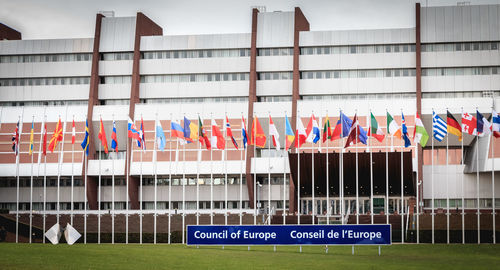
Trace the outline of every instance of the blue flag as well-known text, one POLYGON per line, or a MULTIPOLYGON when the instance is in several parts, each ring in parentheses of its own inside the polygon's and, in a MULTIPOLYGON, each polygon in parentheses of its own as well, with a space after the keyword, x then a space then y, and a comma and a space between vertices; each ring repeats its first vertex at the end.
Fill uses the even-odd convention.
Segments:
POLYGON ((405 147, 407 147, 411 146, 411 142, 408 135, 407 127, 405 121, 405 119, 403 113, 402 114, 402 136, 404 140, 405 143, 405 147))
POLYGON ((166 138, 160 122, 161 121, 158 121, 156 127, 156 136, 158 147, 161 151, 164 151, 166 144, 166 138))
POLYGON ((347 137, 351 128, 353 122, 351 119, 341 112, 340 113, 340 117, 342 121, 341 120, 342 128, 342 136, 340 137, 347 137))
POLYGON ((88 156, 89 152, 89 146, 90 142, 89 137, 88 118, 86 121, 85 134, 85 136, 83 141, 81 145, 83 150, 84 150, 87 156, 88 156))

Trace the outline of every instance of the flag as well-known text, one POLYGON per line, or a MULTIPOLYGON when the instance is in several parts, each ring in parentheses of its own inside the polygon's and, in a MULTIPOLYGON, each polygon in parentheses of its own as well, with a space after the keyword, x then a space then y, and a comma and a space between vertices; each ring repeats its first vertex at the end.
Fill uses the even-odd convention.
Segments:
POLYGON ((307 127, 306 130, 307 137, 306 140, 307 142, 314 143, 314 144, 318 142, 321 136, 320 137, 320 132, 318 124, 314 115, 315 114, 312 114, 307 127))
POLYGON ((414 134, 413 136, 415 144, 420 144, 424 148, 428 140, 429 136, 418 114, 416 115, 415 124, 414 134))
POLYGON ((115 152, 118 152, 118 146, 116 130, 116 125, 114 119, 113 122, 113 128, 111 136, 112 141, 111 146, 111 148, 115 150, 115 152))
POLYGON ((72 125, 72 144, 74 144, 76 139, 76 132, 74 119, 73 118, 72 125))
POLYGON ((331 140, 331 141, 342 138, 347 137, 351 128, 353 122, 351 119, 341 112, 340 111, 340 116, 338 121, 337 122, 332 135, 331 140))
POLYGON ((32 155, 33 154, 34 142, 34 120, 32 120, 32 123, 30 135, 30 142, 29 151, 29 155, 32 155))
POLYGON ((61 119, 59 118, 58 122, 49 143, 49 149, 52 153, 54 151, 59 141, 62 141, 62 132, 63 132, 62 128, 61 119))
POLYGON ((372 113, 371 114, 371 121, 370 127, 368 132, 368 136, 371 136, 375 138, 380 142, 382 142, 385 136, 383 131, 382 130, 378 125, 378 123, 376 119, 372 113))
POLYGON ((479 136, 483 136, 484 126, 484 116, 478 111, 476 111, 476 121, 477 133, 479 136))
POLYGON ((411 146, 411 142, 408 135, 407 127, 405 121, 405 119, 403 113, 402 114, 402 133, 403 133, 402 137, 404 141, 405 145, 405 147, 407 147, 411 146))
POLYGON ((328 116, 327 114, 323 130, 323 133, 322 142, 325 143, 327 139, 331 139, 332 137, 332 132, 330 124, 330 121, 328 116))
POLYGON ((143 119, 141 115, 141 125, 139 133, 140 135, 140 141, 138 141, 138 148, 139 146, 142 150, 146 150, 145 139, 145 137, 143 119))
POLYGON ((227 116, 226 117, 226 136, 231 138, 233 144, 236 149, 238 149, 238 145, 232 133, 231 127, 227 116))
POLYGON ((433 111, 433 135, 435 139, 441 142, 443 139, 447 134, 447 125, 445 121, 441 118, 433 111))
POLYGON ((355 115, 351 127, 349 131, 349 134, 346 141, 345 148, 346 148, 356 143, 360 142, 366 145, 367 135, 366 133, 359 124, 358 120, 357 115, 355 115))
POLYGON ((254 117, 253 121, 252 130, 252 135, 250 139, 250 144, 254 145, 260 148, 264 148, 266 144, 266 140, 267 140, 264 132, 257 117, 254 117))
POLYGON ((128 138, 132 138, 138 141, 138 145, 139 145, 140 137, 140 135, 136 127, 135 126, 134 122, 129 118, 128 119, 128 138))
POLYGON ((43 139, 42 146, 42 151, 43 155, 45 155, 46 157, 47 143, 47 126, 45 121, 44 123, 43 139))
POLYGON ((273 144, 276 149, 276 150, 280 150, 279 134, 273 121, 271 117, 271 115, 269 115, 269 135, 272 139, 273 144))
POLYGON ((171 121, 171 137, 176 137, 182 139, 183 142, 184 140, 184 131, 180 124, 175 121, 171 121))
POLYGON ((297 118, 297 122, 296 131, 297 137, 295 141, 295 146, 296 148, 300 148, 306 141, 307 137, 307 134, 303 126, 303 124, 301 119, 298 115, 297 118))
POLYGON ((221 132, 214 119, 212 119, 212 123, 211 143, 212 145, 216 145, 219 150, 224 150, 225 148, 225 141, 222 133, 221 132))
POLYGON ((388 111, 387 114, 387 130, 390 135, 394 137, 399 138, 401 137, 401 129, 392 116, 388 111))
POLYGON ((164 151, 166 144, 166 138, 160 121, 157 121, 156 128, 156 136, 158 147, 161 151, 164 151))
POLYGON ((198 140, 198 126, 194 123, 189 120, 185 117, 184 118, 184 139, 189 143, 193 142, 197 140, 198 140))
POLYGON ((211 148, 210 140, 209 139, 205 132, 204 128, 203 127, 203 122, 199 116, 198 122, 199 124, 199 135, 198 135, 200 143, 205 146, 207 150, 210 150, 211 148))
POLYGON ((492 127, 493 135, 498 138, 499 136, 500 138, 500 118, 496 111, 493 110, 492 115, 492 127))
POLYGON ((242 139, 245 150, 246 149, 248 141, 248 137, 247 136, 245 120, 242 115, 242 139))
POLYGON ((465 132, 471 135, 476 135, 477 133, 477 125, 476 118, 472 115, 465 112, 466 113, 462 113, 462 132, 465 132))
POLYGON ((107 140, 103 124, 102 119, 100 119, 100 127, 98 135, 98 137, 101 141, 101 145, 104 147, 104 151, 107 155, 108 153, 108 149, 107 140))
POLYGON ((450 135, 451 134, 455 135, 459 137, 459 141, 462 141, 462 135, 461 126, 451 113, 447 110, 447 131, 450 135))
POLYGON ((285 131, 285 150, 288 151, 288 150, 292 144, 295 138, 291 125, 286 115, 285 116, 285 126, 286 124, 285 131))
MULTIPOLYGON (((87 156, 88 156, 89 152, 89 146, 90 142, 89 133, 88 122, 88 118, 86 121, 85 132, 85 134, 84 139, 81 145, 83 150, 84 150, 87 156)), ((46 135, 45 135, 43 136, 45 137, 44 142, 46 139, 46 135)), ((129 123, 129 128, 130 126, 130 121, 129 123)), ((45 129, 45 134, 46 134, 46 130, 45 129)))
POLYGON ((18 155, 19 151, 19 120, 18 120, 15 131, 12 138, 13 143, 12 148, 12 149, 15 153, 16 157, 18 155))

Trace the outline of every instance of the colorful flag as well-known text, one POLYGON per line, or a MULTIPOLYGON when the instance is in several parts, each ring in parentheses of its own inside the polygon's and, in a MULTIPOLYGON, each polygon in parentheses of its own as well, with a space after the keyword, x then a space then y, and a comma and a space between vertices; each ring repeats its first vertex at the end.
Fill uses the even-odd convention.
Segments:
POLYGON ((140 135, 140 146, 139 144, 139 140, 138 143, 138 147, 145 151, 146 149, 145 139, 144 126, 143 119, 141 115, 141 125, 139 133, 140 135))
POLYGON ((32 123, 30 135, 30 142, 29 151, 29 155, 32 155, 33 154, 34 142, 34 120, 32 120, 32 123))
POLYGON ((166 138, 160 121, 157 121, 156 128, 156 136, 158 147, 161 151, 164 151, 166 144, 166 138))
POLYGON ((353 122, 351 119, 341 112, 340 111, 340 116, 338 121, 337 122, 334 130, 332 136, 331 141, 333 141, 337 139, 343 138, 348 136, 353 122))
POLYGON ((368 132, 368 136, 371 136, 375 138, 380 142, 382 142, 385 136, 384 132, 382 130, 378 125, 378 123, 376 119, 373 114, 372 112, 371 115, 371 121, 370 127, 368 132))
POLYGON ((273 144, 276 149, 276 150, 280 150, 279 134, 273 121, 271 117, 271 115, 269 115, 269 135, 272 139, 273 144))
POLYGON ((420 144, 424 148, 428 140, 429 136, 418 114, 416 115, 415 124, 415 128, 413 137, 414 139, 415 144, 420 144))
POLYGON ((252 130, 252 135, 250 139, 251 140, 250 144, 254 145, 260 148, 264 148, 266 144, 266 140, 267 140, 264 132, 257 117, 254 117, 253 121, 252 130))
POLYGON ((289 120, 285 114, 285 126, 286 124, 285 131, 285 150, 288 151, 293 142, 295 138, 295 136, 290 123, 289 120))
POLYGON ((484 117, 477 109, 476 114, 476 121, 477 132, 479 136, 483 136, 482 134, 484 130, 484 117))
POLYGON ((113 128, 111 136, 112 141, 111 146, 111 148, 115 150, 115 152, 118 152, 118 144, 117 140, 116 125, 115 121, 113 119, 113 128))
POLYGON ((184 130, 183 128, 184 134, 184 139, 189 143, 194 142, 198 140, 198 126, 185 117, 184 118, 184 130))
POLYGON ((297 119, 296 124, 297 122, 296 131, 297 137, 295 141, 295 146, 296 148, 300 148, 306 141, 307 137, 307 134, 304 128, 301 118, 298 116, 297 115, 297 119))
POLYGON ((465 112, 466 113, 462 113, 462 131, 471 135, 476 135, 477 133, 477 125, 476 118, 472 115, 465 112))
POLYGON ((58 122, 49 143, 49 149, 52 153, 54 151, 59 141, 62 141, 62 132, 63 132, 62 128, 61 119, 59 118, 58 122))
POLYGON ((390 135, 397 138, 401 138, 401 129, 392 116, 388 111, 387 113, 387 130, 390 135))
POLYGON ((346 141, 345 148, 346 148, 356 143, 360 142, 366 145, 367 135, 366 133, 359 124, 358 120, 357 115, 355 115, 351 127, 349 131, 349 134, 346 141))
POLYGON ((462 133, 460 124, 458 122, 451 113, 447 110, 447 132, 454 135, 458 136, 460 142, 461 140, 462 142, 462 133))
POLYGON ((236 149, 238 149, 238 145, 232 133, 231 127, 227 116, 226 117, 226 136, 231 138, 233 144, 236 149))
POLYGON ((324 126, 322 141, 324 143, 325 143, 327 139, 331 139, 332 137, 332 132, 330 124, 330 121, 328 116, 327 114, 324 126))
POLYGON ((42 147, 42 153, 45 157, 46 156, 47 146, 47 126, 45 121, 44 124, 43 138, 42 147))
POLYGON ((72 125, 72 144, 74 144, 76 139, 76 132, 74 119, 73 118, 72 125))
POLYGON ((248 137, 247 136, 245 120, 242 115, 242 139, 244 147, 244 149, 246 149, 248 141, 248 137))
POLYGON ((99 128, 98 138, 100 139, 101 143, 101 144, 104 148, 104 151, 107 155, 108 153, 108 149, 107 140, 104 127, 103 124, 102 119, 100 119, 100 130, 99 128))
POLYGON ((447 125, 445 121, 441 118, 433 111, 433 135, 435 139, 441 142, 443 139, 447 134, 447 125))
POLYGON ((319 140, 321 136, 320 135, 319 125, 318 124, 314 115, 315 114, 312 114, 307 127, 306 130, 307 137, 306 140, 308 142, 316 144, 319 140))
POLYGON ((139 141, 141 140, 139 132, 135 126, 134 122, 129 118, 128 119, 128 138, 130 138, 134 139, 138 141, 138 145, 139 145, 139 141))
POLYGON ((16 157, 18 155, 19 151, 19 120, 18 120, 15 131, 12 138, 13 143, 12 148, 12 149, 15 153, 16 157))
MULTIPOLYGON (((86 121, 85 132, 85 134, 84 139, 81 145, 83 150, 84 150, 87 156, 88 156, 89 152, 89 146, 90 142, 89 133, 88 122, 88 118, 86 121)), ((44 141, 46 140, 45 138, 44 141)), ((46 131, 45 132, 46 134, 46 131)))
POLYGON ((205 146, 207 150, 210 150, 211 148, 210 140, 209 139, 205 132, 204 128, 203 127, 203 122, 199 116, 198 122, 199 124, 199 135, 198 135, 200 143, 205 146))
POLYGON ((215 120, 213 118, 211 122, 212 125, 211 142, 212 145, 216 145, 219 150, 224 150, 225 148, 225 141, 223 135, 220 130, 215 120))
POLYGON ((175 121, 171 121, 171 137, 176 137, 181 139, 184 140, 184 131, 180 124, 175 121))
POLYGON ((405 121, 405 119, 403 113, 402 114, 402 137, 404 141, 405 145, 405 147, 407 147, 411 146, 411 142, 408 135, 407 127, 405 121))
POLYGON ((487 135, 491 134, 492 127, 492 123, 490 123, 483 115, 483 131, 482 135, 480 133, 480 136, 484 136, 487 135))
POLYGON ((500 138, 500 118, 496 111, 494 110, 493 109, 492 116, 492 127, 493 135, 498 138, 499 136, 500 138))

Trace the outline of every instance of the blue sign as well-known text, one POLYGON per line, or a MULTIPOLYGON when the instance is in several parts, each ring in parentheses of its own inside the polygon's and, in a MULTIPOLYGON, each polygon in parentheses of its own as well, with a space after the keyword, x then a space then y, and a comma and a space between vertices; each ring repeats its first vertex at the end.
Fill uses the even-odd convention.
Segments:
POLYGON ((239 226, 207 225, 191 225, 187 226, 187 245, 391 245, 391 225, 381 224, 375 224, 373 225, 243 225, 239 226))

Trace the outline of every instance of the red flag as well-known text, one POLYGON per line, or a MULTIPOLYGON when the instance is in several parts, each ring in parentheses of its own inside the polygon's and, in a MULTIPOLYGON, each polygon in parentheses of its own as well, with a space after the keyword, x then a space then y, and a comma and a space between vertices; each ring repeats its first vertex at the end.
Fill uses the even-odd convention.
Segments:
POLYGON ((103 125, 102 118, 100 121, 100 129, 98 135, 98 137, 101 141, 101 143, 104 148, 105 153, 108 154, 108 148, 106 136, 105 131, 103 125))
POLYGON ((47 147, 47 125, 48 124, 44 123, 44 128, 43 139, 42 152, 45 157, 47 153, 47 151, 46 153, 47 147))
POLYGON ((199 132, 198 137, 201 144, 205 146, 208 151, 209 149, 210 151, 211 147, 210 141, 203 127, 203 122, 199 116, 198 122, 199 126, 199 132))
POLYGON ((211 138, 212 142, 211 143, 212 145, 216 145, 219 150, 224 150, 225 148, 225 141, 223 136, 214 119, 212 119, 212 131, 211 138))
POLYGON ((58 122, 49 143, 49 149, 52 153, 54 151, 59 141, 62 141, 62 128, 61 119, 59 118, 58 122))
POLYGON ((230 138, 231 138, 233 144, 236 149, 238 149, 238 146, 236 141, 232 133, 232 132, 229 121, 227 115, 226 118, 226 136, 230 138))
POLYGON ((261 148, 264 148, 266 143, 266 137, 264 132, 257 117, 254 117, 254 119, 252 127, 251 139, 250 144, 254 145, 261 148))
POLYGON ((72 144, 76 143, 75 142, 76 136, 75 123, 73 118, 72 127, 72 144))
POLYGON ((472 115, 465 112, 466 113, 462 113, 462 132, 465 132, 471 135, 476 135, 476 131, 477 123, 476 118, 472 115))

